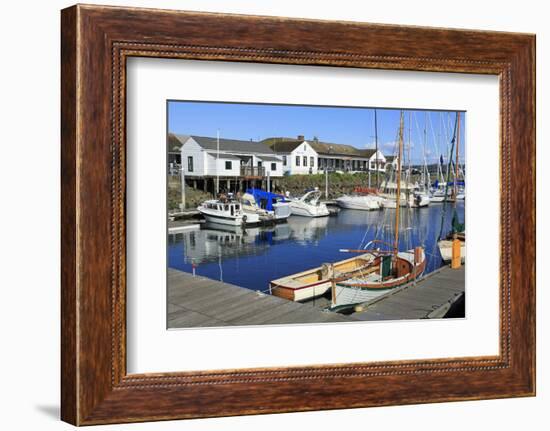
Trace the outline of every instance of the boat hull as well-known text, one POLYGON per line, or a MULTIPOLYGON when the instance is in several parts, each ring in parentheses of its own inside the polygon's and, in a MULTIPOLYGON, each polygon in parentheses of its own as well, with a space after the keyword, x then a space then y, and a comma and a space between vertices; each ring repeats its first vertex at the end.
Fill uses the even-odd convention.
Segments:
POLYGON ((285 203, 279 203, 273 204, 273 205, 275 220, 280 221, 286 220, 291 214, 291 208, 289 203, 287 202, 283 202, 285 203))
MULTIPOLYGON (((271 281, 269 287, 272 294, 292 301, 303 301, 324 295, 332 286, 331 274, 329 270, 330 265, 326 264, 325 265, 308 270, 271 281)), ((337 277, 343 273, 347 273, 351 275, 365 271, 372 263, 374 259, 371 254, 365 254, 334 263, 334 270, 337 277)))
MULTIPOLYGON (((452 240, 442 240, 438 242, 438 247, 443 260, 446 264, 452 260, 452 240)), ((466 247, 465 242, 461 241, 461 261, 464 265, 466 256, 466 247)))
POLYGON ((290 202, 290 210, 292 215, 307 217, 321 217, 328 216, 329 214, 328 208, 324 205, 315 206, 311 205, 304 205, 300 202, 290 202))
POLYGON ((227 225, 232 226, 250 226, 258 224, 260 220, 257 214, 248 214, 232 216, 227 216, 213 213, 205 210, 199 207, 198 210, 203 216, 207 222, 211 223, 227 225))
POLYGON ((417 263, 415 263, 414 250, 409 251, 397 253, 398 261, 397 265, 402 267, 408 265, 409 269, 401 275, 394 278, 386 279, 382 279, 378 273, 373 273, 355 278, 350 278, 346 280, 341 280, 337 282, 335 288, 337 297, 333 299, 333 307, 350 306, 361 303, 367 302, 395 288, 409 283, 420 277, 424 272, 426 265, 426 258, 423 249, 417 263))
POLYGON ((339 207, 346 209, 350 209, 366 211, 376 210, 380 209, 380 205, 377 199, 371 198, 367 196, 345 196, 340 198, 336 199, 336 202, 339 207))

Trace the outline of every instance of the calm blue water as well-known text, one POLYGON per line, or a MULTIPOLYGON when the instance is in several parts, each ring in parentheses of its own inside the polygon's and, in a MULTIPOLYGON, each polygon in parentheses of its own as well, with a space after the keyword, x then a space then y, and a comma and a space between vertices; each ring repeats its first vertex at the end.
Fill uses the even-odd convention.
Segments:
MULTIPOLYGON (((196 266, 196 274, 255 290, 267 291, 269 281, 318 266, 324 263, 346 259, 355 255, 340 252, 340 248, 361 249, 373 238, 393 243, 395 210, 367 212, 352 210, 341 210, 337 216, 313 219, 291 215, 287 223, 269 227, 250 228, 245 230, 217 225, 206 225, 199 229, 176 235, 170 235, 168 253, 170 267, 192 273, 192 264, 196 266)), ((452 204, 433 204, 428 207, 419 209, 401 209, 400 237, 400 251, 408 250, 417 245, 424 246, 427 258, 427 274, 443 265, 437 245, 442 223, 442 214, 444 210, 443 227, 444 236, 450 229, 453 209, 452 204)), ((456 209, 460 222, 464 222, 464 202, 459 202, 456 209)))

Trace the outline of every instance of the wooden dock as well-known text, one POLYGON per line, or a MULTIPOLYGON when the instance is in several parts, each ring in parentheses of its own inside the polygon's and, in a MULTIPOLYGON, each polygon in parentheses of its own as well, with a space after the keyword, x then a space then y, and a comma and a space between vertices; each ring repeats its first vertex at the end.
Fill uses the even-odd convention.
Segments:
POLYGON ((299 303, 218 281, 169 268, 168 273, 168 328, 212 327, 275 324, 320 323, 437 318, 443 317, 455 302, 465 294, 464 267, 455 270, 445 267, 416 282, 393 290, 362 305, 362 310, 349 315, 345 315, 322 310, 318 304, 326 304, 326 300, 316 303, 299 303))
POLYGON ((309 304, 302 304, 200 276, 194 276, 188 273, 169 268, 168 273, 168 328, 210 327, 280 324, 343 322, 356 319, 338 314, 324 311, 309 304))
POLYGON ((395 289, 362 305, 363 311, 354 313, 353 317, 359 320, 367 321, 376 320, 419 319, 432 318, 442 318, 450 310, 451 306, 465 294, 465 266, 455 270, 446 266, 429 274, 416 282, 395 289))

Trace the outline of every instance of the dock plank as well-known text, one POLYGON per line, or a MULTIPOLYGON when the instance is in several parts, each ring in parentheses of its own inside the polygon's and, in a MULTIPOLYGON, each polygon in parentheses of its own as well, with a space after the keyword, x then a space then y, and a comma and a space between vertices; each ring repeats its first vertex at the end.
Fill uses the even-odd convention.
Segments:
MULTIPOLYGON (((403 286, 363 304, 363 310, 349 315, 322 311, 321 306, 310 303, 304 304, 256 292, 248 289, 200 276, 196 276, 171 268, 168 272, 168 328, 178 328, 256 325, 269 324, 288 324, 391 320, 427 318, 430 314, 447 304, 451 303, 464 293, 465 287, 464 278, 465 272, 463 267, 457 270, 443 268, 417 281, 415 285, 403 286)), ((318 303, 326 305, 328 301, 324 300, 318 303)))

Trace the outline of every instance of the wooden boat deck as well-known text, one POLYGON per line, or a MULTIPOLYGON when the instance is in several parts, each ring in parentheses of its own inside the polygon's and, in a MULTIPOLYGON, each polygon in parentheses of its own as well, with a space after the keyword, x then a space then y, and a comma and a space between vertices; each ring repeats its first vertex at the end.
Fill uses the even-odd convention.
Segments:
POLYGON ((323 301, 300 303, 273 296, 260 293, 241 287, 184 272, 170 268, 168 272, 168 328, 213 327, 276 324, 323 323, 435 318, 443 317, 453 303, 463 295, 465 290, 465 267, 453 270, 446 266, 418 281, 391 291, 362 305, 363 310, 350 315, 322 311, 319 307, 325 304, 323 301))

